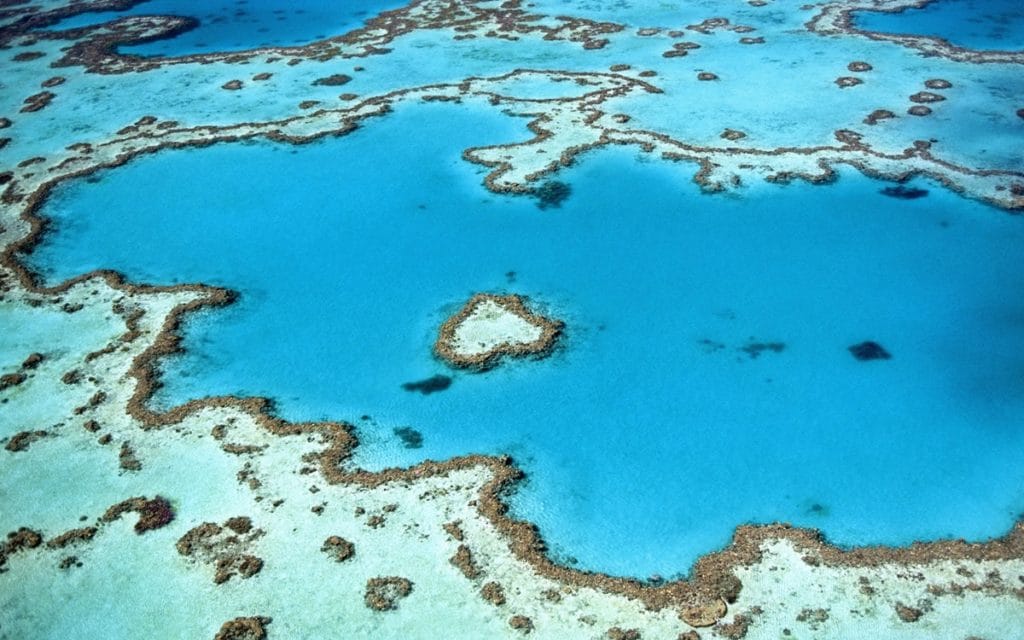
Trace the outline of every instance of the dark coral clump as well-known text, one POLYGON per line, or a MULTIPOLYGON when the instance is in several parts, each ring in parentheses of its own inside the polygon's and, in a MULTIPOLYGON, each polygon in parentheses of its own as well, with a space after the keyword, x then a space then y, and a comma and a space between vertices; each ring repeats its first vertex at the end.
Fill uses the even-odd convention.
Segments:
POLYGON ((887 360, 892 358, 891 354, 879 344, 873 341, 867 341, 851 346, 848 348, 851 353, 857 360, 862 361, 876 360, 880 359, 887 360))
POLYGON ((355 550, 353 543, 339 536, 334 535, 327 537, 320 550, 332 558, 337 562, 343 562, 354 556, 355 550))
POLYGON ((414 392, 419 392, 425 395, 446 390, 451 386, 452 378, 444 375, 438 374, 426 379, 418 381, 403 383, 402 387, 405 391, 414 392))
POLYGON ((311 84, 318 86, 340 86, 350 82, 352 78, 350 76, 343 74, 336 74, 318 79, 311 84))
POLYGON ((270 617, 259 616, 257 617, 239 617, 224 623, 218 632, 215 636, 214 640, 263 640, 268 637, 265 627, 270 624, 272 620, 270 617))
POLYGON ((559 208, 564 201, 571 195, 571 188, 569 184, 563 182, 551 180, 546 182, 534 190, 533 194, 537 199, 537 207, 543 210, 550 208, 559 208))
POLYGON ((929 194, 929 190, 913 187, 908 187, 901 185, 888 187, 879 190, 881 194, 898 199, 911 200, 917 199, 925 197, 929 194))
POLYGON ((779 342, 751 342, 739 349, 746 353, 752 359, 756 359, 764 352, 782 353, 785 349, 785 343, 779 342))
POLYGON ((423 437, 422 433, 410 427, 398 427, 393 430, 394 434, 400 438, 405 448, 412 449, 418 449, 423 447, 423 437))
POLYGON ((125 513, 134 511, 140 517, 134 526, 135 533, 140 534, 163 527, 172 521, 174 517, 174 511, 169 501, 161 496, 157 495, 151 500, 144 497, 138 497, 125 500, 110 507, 101 518, 101 522, 111 522, 120 518, 125 513))

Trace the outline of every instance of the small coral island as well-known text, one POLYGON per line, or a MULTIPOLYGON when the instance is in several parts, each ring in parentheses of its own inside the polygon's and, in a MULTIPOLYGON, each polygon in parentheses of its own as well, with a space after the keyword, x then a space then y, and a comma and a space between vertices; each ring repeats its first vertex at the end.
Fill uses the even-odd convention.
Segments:
POLYGON ((452 366, 480 370, 487 370, 497 365, 503 356, 520 357, 529 355, 542 356, 549 354, 564 326, 562 322, 546 318, 530 311, 526 306, 523 298, 516 295, 499 295, 478 293, 442 325, 434 349, 436 354, 452 366))

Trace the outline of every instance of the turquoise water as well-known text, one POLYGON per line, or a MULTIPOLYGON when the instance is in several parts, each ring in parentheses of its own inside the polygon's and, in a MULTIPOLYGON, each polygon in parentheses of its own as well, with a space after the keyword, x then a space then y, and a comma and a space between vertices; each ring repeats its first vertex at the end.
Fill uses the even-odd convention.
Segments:
POLYGON ((899 13, 890 13, 866 11, 857 13, 856 24, 861 29, 890 33, 925 35, 943 38, 958 46, 975 49, 1004 50, 1024 50, 1024 5, 1018 0, 936 0, 920 9, 908 9, 899 13))
POLYGON ((734 195, 704 196, 688 178, 696 168, 636 157, 628 148, 594 152, 557 177, 573 187, 562 208, 540 210, 531 198, 496 196, 480 186, 484 171, 459 159, 462 148, 528 138, 525 122, 471 105, 408 105, 350 135, 299 147, 245 143, 157 154, 59 188, 44 210, 57 224, 30 262, 52 282, 101 266, 121 270, 137 281, 163 284, 202 281, 240 290, 242 299, 231 308, 200 313, 186 325, 186 355, 166 360, 162 407, 210 394, 267 395, 290 419, 337 418, 355 422, 363 442, 356 461, 370 469, 474 452, 511 453, 530 476, 511 499, 517 515, 537 521, 558 559, 618 574, 674 574, 727 541, 737 523, 782 520, 820 528, 841 544, 888 543, 957 536, 978 540, 1003 533, 1024 509, 1024 435, 1019 418, 1024 412, 1024 221, 920 181, 928 196, 905 201, 880 194, 885 185, 848 171, 832 187, 755 185, 734 195), (453 372, 431 356, 438 325, 475 291, 519 292, 568 325, 567 337, 552 358, 504 365, 484 375, 453 372), (873 339, 894 355, 889 361, 858 362, 846 348, 873 339), (428 395, 403 390, 401 385, 438 374, 454 376, 449 389, 428 395), (422 447, 408 449, 396 430, 407 426, 423 434, 422 447), (781 353, 755 345, 784 342, 781 353))
POLYGON ((338 35, 359 27, 366 20, 385 10, 399 7, 404 4, 398 0, 305 0, 299 3, 285 4, 277 0, 208 0, 196 6, 183 5, 182 0, 149 0, 122 12, 83 13, 63 21, 52 28, 61 29, 95 25, 129 15, 185 15, 199 19, 199 26, 172 39, 155 41, 121 48, 123 53, 150 56, 170 56, 240 50, 259 47, 303 45, 312 41, 338 35))

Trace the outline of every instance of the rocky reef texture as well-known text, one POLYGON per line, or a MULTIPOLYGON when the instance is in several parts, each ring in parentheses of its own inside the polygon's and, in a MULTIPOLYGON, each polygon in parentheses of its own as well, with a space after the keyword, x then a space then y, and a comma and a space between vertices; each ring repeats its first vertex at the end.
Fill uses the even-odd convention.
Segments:
MULTIPOLYGON (((961 152, 939 116, 973 86, 964 75, 1004 66, 1018 74, 1021 52, 967 51, 935 38, 858 32, 850 18, 857 9, 892 10, 923 4, 922 0, 849 0, 809 6, 803 35, 822 45, 857 37, 875 66, 853 93, 870 96, 869 108, 816 114, 826 133, 793 144, 733 114, 703 134, 658 123, 657 112, 676 108, 658 82, 667 77, 705 91, 725 91, 736 79, 734 71, 700 83, 695 74, 711 57, 680 71, 671 66, 709 54, 712 47, 679 43, 683 36, 707 43, 750 31, 706 4, 670 30, 531 13, 518 1, 419 0, 372 18, 360 29, 305 45, 155 59, 118 54, 117 45, 169 37, 194 26, 194 20, 170 16, 126 16, 103 24, 64 30, 51 29, 60 19, 83 12, 127 8, 133 0, 37 1, 0 3, 0 39, 26 87, 38 87, 59 71, 65 82, 24 102, 34 88, 1 101, 0 198, 0 311, 24 323, 44 318, 62 328, 58 343, 25 344, 23 354, 46 354, 11 374, 0 393, 7 404, 35 417, 23 424, 0 423, 0 437, 18 444, 3 452, 5 487, 0 523, 7 534, 0 548, 0 609, 14 614, 16 637, 77 637, 76 618, 139 637, 159 637, 150 609, 122 607, 107 621, 109 585, 179 598, 189 605, 160 607, 159 625, 199 637, 263 638, 271 614, 285 637, 379 637, 383 624, 415 624, 435 638, 470 629, 472 637, 599 637, 613 630, 646 638, 815 637, 815 625, 841 628, 851 637, 1009 637, 1024 613, 1024 526, 986 544, 948 541, 843 550, 828 544, 819 533, 782 524, 738 527, 728 546, 699 560, 686 578, 655 582, 582 571, 553 562, 535 526, 509 517, 504 497, 523 475, 507 457, 473 455, 371 472, 351 465, 356 433, 341 422, 288 423, 275 417, 264 398, 215 397, 160 411, 147 402, 159 385, 159 359, 179 349, 179 323, 198 309, 233 303, 233 292, 201 284, 166 286, 133 284, 111 271, 88 272, 56 286, 47 287, 19 261, 46 229, 38 208, 59 184, 164 149, 261 139, 293 145, 347 133, 407 103, 474 101, 529 118, 529 140, 467 149, 463 158, 489 169, 483 184, 497 193, 531 193, 542 179, 602 145, 628 145, 653 158, 678 162, 708 192, 740 188, 748 180, 828 182, 842 164, 892 181, 918 174, 1009 211, 1024 208, 1022 167, 961 152), (390 74, 388 53, 424 33, 486 48, 487 55, 464 56, 458 80, 390 74), (574 68, 604 69, 620 43, 651 42, 650 51, 601 73, 530 68, 526 61, 499 72, 471 66, 473 59, 506 55, 523 41, 552 47, 589 63, 574 68), (261 576, 217 586, 187 561, 221 554, 260 559, 261 576), (881 51, 872 42, 904 46, 922 76, 897 92, 886 93, 881 51), (931 78, 956 86, 928 118, 905 118, 909 91, 931 78), (132 81, 151 73, 179 89, 172 101, 140 104, 132 81), (249 514, 263 526, 258 558, 247 550, 253 534, 238 514, 249 514), (350 76, 342 102, 314 79, 350 76), (77 107, 91 99, 105 106, 89 121, 77 107), (90 88, 93 74, 104 74, 112 92, 90 88), (114 442, 131 443, 125 473, 114 442), (210 94, 242 106, 210 110, 210 94), (686 60, 661 57, 665 49, 686 52, 686 60), (116 567, 119 583, 94 567, 116 567), (320 100, 317 109, 297 110, 304 100, 320 100), (384 79, 367 83, 375 65, 384 79)), ((519 338, 557 334, 555 325, 522 308, 519 338)), ((503 345, 493 333, 466 356, 484 364, 503 345)), ((994 97, 993 108, 1019 126, 1020 104, 994 97)), ((758 24, 768 48, 793 24, 758 24)), ((835 53, 835 78, 850 62, 848 50, 835 53)), ((485 311, 503 296, 484 296, 485 311)))
POLYGON ((214 567, 215 573, 213 580, 215 584, 222 584, 237 575, 244 579, 249 578, 261 571, 264 561, 248 552, 254 541, 264 535, 264 531, 254 528, 249 517, 240 516, 228 519, 223 526, 210 522, 206 522, 191 529, 179 539, 175 546, 180 555, 214 567))
POLYGON ((854 16, 857 11, 901 12, 907 9, 924 7, 934 0, 848 0, 844 2, 830 2, 823 5, 821 11, 806 25, 808 29, 824 35, 841 34, 855 35, 878 41, 891 42, 920 51, 923 55, 943 57, 960 62, 977 63, 1024 63, 1024 51, 974 50, 955 45, 944 39, 931 36, 907 34, 889 34, 858 29, 854 23, 854 16))
POLYGON ((549 354, 564 326, 560 321, 548 319, 530 311, 520 296, 478 293, 441 326, 434 350, 439 357, 455 367, 485 370, 496 366, 503 357, 543 356, 549 354))
POLYGON ((268 636, 266 628, 272 620, 268 617, 256 616, 258 617, 241 617, 233 619, 223 624, 214 637, 214 640, 265 640, 268 636))
POLYGON ((366 590, 364 599, 367 607, 376 611, 389 611, 396 608, 399 601, 409 596, 412 591, 413 585, 411 581, 404 577, 390 576, 388 577, 375 577, 367 581, 366 590))
MULTIPOLYGON (((253 522, 237 513, 250 513, 268 532, 257 540, 265 567, 258 578, 213 587, 207 575, 194 583, 224 590, 216 599, 255 596, 277 604, 259 609, 284 629, 325 629, 343 613, 347 622, 340 635, 371 634, 381 622, 371 614, 421 621, 424 603, 444 611, 429 628, 451 636, 454 624, 495 637, 515 637, 526 629, 538 637, 597 637, 609 629, 638 630, 642 637, 675 638, 696 628, 703 638, 727 637, 742 626, 748 638, 777 637, 782 627, 806 631, 813 618, 798 619, 804 610, 827 610, 832 625, 925 638, 945 624, 980 637, 998 637, 999 621, 1022 612, 1024 527, 988 544, 949 542, 844 550, 827 545, 816 532, 784 526, 740 527, 728 547, 697 562, 690 579, 655 583, 580 571, 552 563, 534 526, 508 518, 502 497, 522 476, 507 458, 471 456, 376 472, 349 468, 346 462, 357 442, 348 425, 332 423, 290 424, 273 419, 251 400, 221 399, 196 404, 171 416, 155 413, 134 400, 141 365, 154 356, 153 345, 167 335, 164 318, 196 297, 196 291, 135 291, 113 287, 101 277, 91 277, 60 292, 60 301, 18 288, 6 292, 0 311, 38 301, 32 312, 75 320, 112 313, 126 324, 108 333, 96 330, 78 352, 63 351, 41 363, 26 392, 49 380, 71 397, 50 405, 70 425, 36 446, 69 447, 91 463, 71 469, 90 478, 117 473, 117 461, 92 441, 94 434, 71 420, 74 410, 102 389, 109 399, 92 410, 103 426, 132 434, 132 443, 151 463, 132 476, 134 482, 167 490, 171 477, 195 477, 194 460, 203 458, 210 491, 179 484, 166 498, 136 498, 97 508, 100 529, 110 529, 127 512, 153 513, 169 532, 137 536, 150 557, 197 558, 219 545, 239 555, 252 554, 253 522), (390 576, 412 582, 412 593, 384 613, 366 607, 367 585, 373 606, 385 606, 404 591, 404 582, 369 583, 390 576), (256 447, 258 452, 242 458, 221 448, 225 440, 256 447), (281 603, 278 581, 289 575, 287 589, 302 606, 293 610, 281 603), (912 628, 898 616, 897 603, 923 612, 912 628), (87 361, 87 355, 110 340, 124 347, 87 361), (67 386, 59 380, 71 367, 80 370, 83 382, 67 386), (323 557, 343 553, 347 542, 360 550, 340 563, 323 557), (326 501, 330 520, 309 515, 309 508, 326 501), (70 301, 84 307, 70 317, 60 307, 70 301), (373 516, 386 516, 387 525, 375 528, 365 524, 373 516), (446 608, 454 593, 468 604, 446 608), (959 621, 966 606, 974 613, 967 625, 959 621), (167 520, 167 503, 176 502, 174 519, 167 520)), ((123 556, 123 532, 95 531, 77 523, 77 511, 47 515, 22 510, 4 549, 7 570, 0 579, 19 588, 3 590, 2 603, 34 616, 20 595, 60 593, 71 584, 48 576, 71 545, 87 569, 123 556)), ((189 608, 206 629, 216 629, 223 617, 222 609, 189 608)), ((68 497, 88 504, 95 483, 79 482, 63 487, 68 497)), ((146 585, 167 570, 161 560, 139 584, 146 585)), ((46 456, 33 448, 16 456, 46 456)), ((55 412, 46 421, 61 421, 55 412)))

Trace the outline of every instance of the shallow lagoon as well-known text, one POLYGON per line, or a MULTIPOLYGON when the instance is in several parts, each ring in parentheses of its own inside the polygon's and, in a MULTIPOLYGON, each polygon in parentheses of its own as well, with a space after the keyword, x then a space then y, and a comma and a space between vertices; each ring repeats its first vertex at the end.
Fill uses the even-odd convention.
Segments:
POLYGON ((862 29, 887 33, 925 35, 942 38, 962 47, 986 50, 1024 50, 1024 6, 1017 0, 936 0, 921 8, 911 8, 898 13, 865 11, 857 13, 856 26, 862 29))
POLYGON ((93 25, 131 15, 184 15, 198 19, 200 23, 197 27, 172 39, 122 47, 122 53, 149 56, 174 56, 276 46, 296 46, 343 33, 361 26, 364 21, 385 10, 404 6, 397 0, 308 0, 292 5, 284 5, 278 0, 205 0, 199 8, 184 6, 181 0, 148 0, 126 11, 85 13, 64 20, 54 28, 65 29, 93 25))
POLYGON ((474 452, 511 453, 530 476, 512 499, 517 515, 537 521, 559 559, 612 573, 672 575, 726 541, 737 523, 782 520, 820 528, 841 544, 892 543, 951 536, 981 539, 1003 533, 1023 509, 1024 322, 1023 221, 922 182, 929 196, 908 201, 880 195, 882 184, 847 171, 835 186, 757 184, 733 195, 702 195, 689 178, 695 168, 635 156, 628 148, 591 153, 557 177, 573 186, 562 207, 541 211, 530 198, 497 196, 480 187, 484 171, 459 159, 463 147, 529 138, 524 121, 469 105, 405 106, 349 136, 300 147, 254 144, 161 153, 59 189, 46 211, 58 224, 32 261, 52 282, 97 267, 119 268, 135 280, 158 283, 203 281, 239 289, 243 298, 232 308, 199 314, 187 327, 185 356, 167 361, 161 406, 211 394, 269 395, 288 419, 335 418, 354 421, 364 444, 355 461, 372 468, 474 452), (452 372, 430 356, 437 326, 478 290, 524 293, 569 326, 564 346, 550 360, 518 362, 481 375, 452 372), (889 361, 857 362, 846 347, 866 339, 878 340, 895 356, 889 361), (403 390, 401 384, 441 373, 456 378, 449 389, 428 395, 403 390), (406 426, 423 434, 421 448, 406 448, 395 430, 406 426), (784 342, 780 353, 751 346, 784 342))

